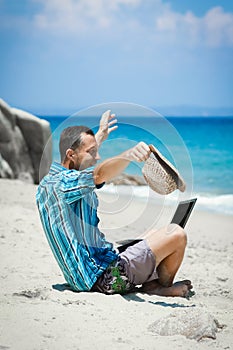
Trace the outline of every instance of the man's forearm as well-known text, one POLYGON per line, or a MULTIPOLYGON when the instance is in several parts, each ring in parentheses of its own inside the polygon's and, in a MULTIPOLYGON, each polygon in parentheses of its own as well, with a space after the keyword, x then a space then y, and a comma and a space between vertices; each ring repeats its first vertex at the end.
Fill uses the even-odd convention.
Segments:
POLYGON ((106 160, 97 166, 94 171, 94 180, 96 184, 100 184, 108 181, 115 177, 124 171, 125 168, 127 167, 131 160, 130 159, 127 151, 120 155, 106 160))
POLYGON ((143 142, 139 142, 136 146, 124 152, 118 156, 106 160, 95 168, 94 173, 94 180, 97 185, 110 180, 121 173, 129 164, 132 161, 141 162, 146 160, 149 156, 150 152, 150 148, 143 142))
POLYGON ((95 137, 98 147, 99 148, 104 140, 105 140, 105 136, 103 132, 99 130, 98 131, 95 135, 95 137))

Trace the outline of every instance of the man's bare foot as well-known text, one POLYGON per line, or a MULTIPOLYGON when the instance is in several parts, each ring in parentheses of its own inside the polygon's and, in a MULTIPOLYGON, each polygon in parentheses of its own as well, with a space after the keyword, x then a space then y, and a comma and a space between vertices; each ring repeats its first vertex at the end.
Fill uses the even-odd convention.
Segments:
POLYGON ((184 280, 175 283, 170 287, 169 287, 172 294, 171 296, 179 296, 184 297, 188 299, 195 295, 195 293, 192 289, 193 287, 190 280, 184 280))
POLYGON ((196 293, 190 289, 194 288, 193 287, 190 280, 185 280, 174 283, 173 285, 169 287, 165 287, 159 284, 158 280, 154 280, 150 282, 148 282, 143 284, 142 287, 138 288, 138 292, 146 293, 152 295, 166 296, 177 297, 183 297, 188 299, 193 296, 196 293))

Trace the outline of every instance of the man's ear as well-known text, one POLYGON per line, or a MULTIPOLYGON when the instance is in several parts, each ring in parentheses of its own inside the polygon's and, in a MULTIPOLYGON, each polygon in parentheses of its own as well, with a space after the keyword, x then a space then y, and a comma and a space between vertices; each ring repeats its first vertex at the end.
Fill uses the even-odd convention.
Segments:
POLYGON ((68 160, 72 161, 73 159, 73 157, 74 151, 70 148, 66 150, 66 156, 67 160, 68 160))

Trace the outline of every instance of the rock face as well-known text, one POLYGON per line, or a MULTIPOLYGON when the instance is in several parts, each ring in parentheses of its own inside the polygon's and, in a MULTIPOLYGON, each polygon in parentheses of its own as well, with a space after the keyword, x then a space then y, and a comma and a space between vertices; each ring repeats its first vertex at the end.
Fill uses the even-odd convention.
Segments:
POLYGON ((108 183, 111 183, 115 185, 124 185, 142 186, 147 185, 147 184, 142 176, 136 175, 132 175, 124 173, 123 173, 109 181, 108 183))
POLYGON ((9 178, 13 179, 14 177, 13 171, 12 170, 7 162, 2 158, 1 154, 0 153, 0 178, 9 178))
POLYGON ((43 176, 48 172, 52 159, 52 147, 50 143, 47 146, 45 152, 44 150, 47 143, 51 136, 51 132, 49 123, 26 112, 15 108, 11 108, 0 98, 0 177, 13 178, 20 178, 31 182, 38 183, 43 176))

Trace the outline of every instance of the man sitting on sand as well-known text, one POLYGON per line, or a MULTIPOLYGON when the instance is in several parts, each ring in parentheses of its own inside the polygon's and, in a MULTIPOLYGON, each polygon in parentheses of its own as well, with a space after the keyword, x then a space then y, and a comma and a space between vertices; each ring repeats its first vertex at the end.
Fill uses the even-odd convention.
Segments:
POLYGON ((188 297, 192 295, 192 286, 189 280, 172 283, 183 259, 187 239, 184 230, 177 225, 171 224, 159 230, 152 230, 139 242, 119 254, 110 242, 106 241, 104 234, 99 229, 97 212, 98 202, 95 190, 122 172, 132 161, 141 162, 149 158, 150 150, 147 144, 140 142, 135 146, 119 155, 104 161, 95 167, 94 166, 100 158, 98 151, 100 145, 107 138, 109 133, 117 128, 114 116, 108 111, 103 114, 100 123, 100 127, 96 135, 88 127, 80 126, 67 127, 61 134, 59 147, 60 149, 61 163, 54 162, 51 166, 49 173, 41 181, 37 192, 36 199, 43 227, 52 250, 66 280, 72 289, 78 291, 93 291, 108 294, 118 293, 122 294, 134 291, 165 296, 173 296, 188 297))

